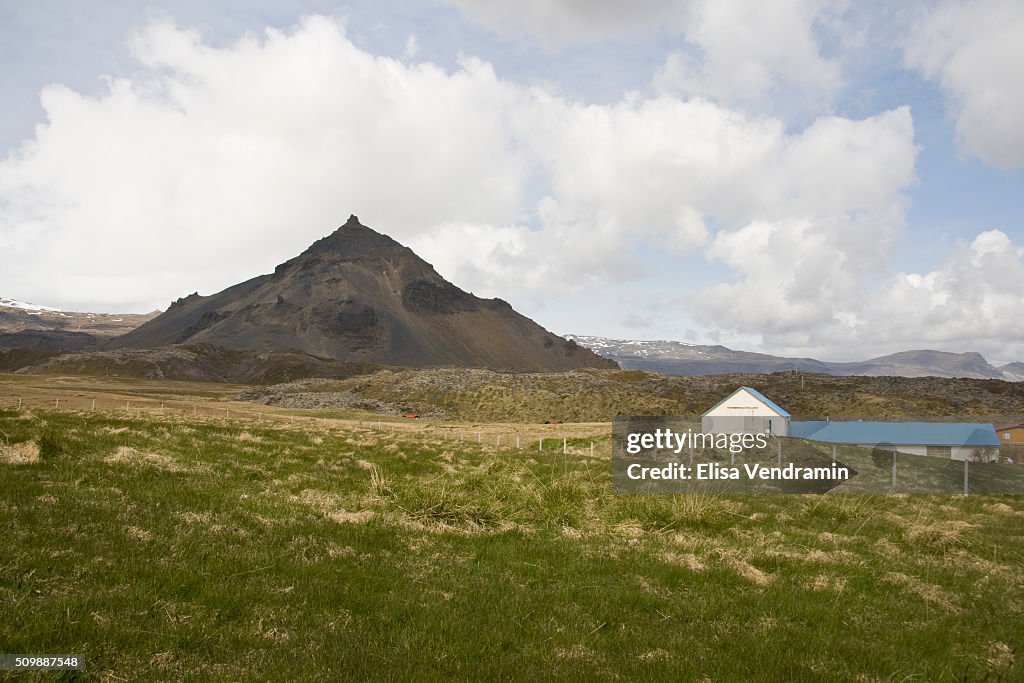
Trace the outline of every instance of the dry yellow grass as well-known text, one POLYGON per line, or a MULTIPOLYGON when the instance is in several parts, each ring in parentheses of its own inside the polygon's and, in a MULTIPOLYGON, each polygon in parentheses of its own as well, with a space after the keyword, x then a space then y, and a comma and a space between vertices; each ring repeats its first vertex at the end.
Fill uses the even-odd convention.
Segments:
POLYGON ((963 520, 954 519, 930 524, 913 524, 906 532, 906 539, 912 543, 921 543, 940 548, 950 548, 964 545, 968 542, 964 535, 965 531, 975 528, 977 526, 963 520))
POLYGON ((1008 644, 998 641, 989 644, 987 648, 987 661, 993 668, 1002 670, 1011 668, 1016 662, 1018 655, 1008 644))
POLYGON ((685 567, 691 571, 696 572, 700 572, 706 570, 706 565, 696 555, 687 553, 670 553, 662 554, 662 559, 668 563, 675 564, 685 567))
POLYGON ((185 472, 194 471, 194 468, 185 467, 169 455, 150 452, 139 451, 131 447, 125 446, 119 446, 115 452, 103 458, 106 463, 140 464, 152 466, 170 472, 185 472))
POLYGON ((811 581, 808 587, 814 591, 826 591, 830 592, 841 593, 845 591, 847 583, 846 579, 840 576, 825 574, 820 574, 811 581))
POLYGON ((884 578, 888 582, 905 589, 921 598, 926 602, 934 605, 954 614, 961 612, 961 608, 953 602, 941 587, 927 582, 919 578, 899 572, 887 573, 884 578))
POLYGON ((757 585, 762 586, 769 585, 775 577, 766 573, 754 566, 744 559, 735 550, 723 550, 719 552, 722 563, 745 579, 757 585))
POLYGON ((40 455, 39 446, 33 441, 4 446, 0 445, 0 462, 7 464, 28 464, 38 462, 40 455))

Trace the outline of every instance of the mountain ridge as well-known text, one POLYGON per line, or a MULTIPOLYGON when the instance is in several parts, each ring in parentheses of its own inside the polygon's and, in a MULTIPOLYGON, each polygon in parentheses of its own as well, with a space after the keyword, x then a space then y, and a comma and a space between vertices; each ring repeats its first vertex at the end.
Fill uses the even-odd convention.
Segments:
POLYGON ((613 339, 602 337, 569 334, 565 336, 605 357, 618 361, 623 368, 660 372, 671 375, 698 376, 737 373, 761 373, 799 371, 844 376, 958 377, 980 379, 1000 379, 1008 381, 1024 381, 1024 363, 1014 362, 999 366, 992 365, 978 352, 956 353, 925 349, 903 351, 861 361, 838 362, 802 357, 783 357, 754 352, 735 350, 719 345, 702 345, 665 340, 650 341, 613 339))
POLYGON ((98 313, 70 311, 0 297, 0 334, 11 334, 29 331, 53 331, 83 333, 91 335, 98 340, 123 334, 130 331, 158 315, 161 311, 155 311, 148 313, 98 313))

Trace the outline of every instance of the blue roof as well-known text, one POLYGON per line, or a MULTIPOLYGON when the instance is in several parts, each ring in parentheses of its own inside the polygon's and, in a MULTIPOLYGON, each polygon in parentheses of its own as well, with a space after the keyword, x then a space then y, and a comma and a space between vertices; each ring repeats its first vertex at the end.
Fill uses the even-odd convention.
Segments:
POLYGON ((746 390, 758 399, 774 410, 780 415, 784 417, 792 417, 789 413, 759 392, 751 387, 742 386, 718 402, 703 414, 705 415, 713 410, 740 391, 746 390))
POLYGON ((781 415, 785 417, 791 417, 790 414, 775 403, 753 388, 745 386, 741 389, 745 389, 781 415))
POLYGON ((866 444, 958 446, 999 446, 1000 442, 991 424, 969 423, 887 422, 809 421, 805 422, 791 422, 789 426, 789 436, 823 442, 847 444, 866 444))

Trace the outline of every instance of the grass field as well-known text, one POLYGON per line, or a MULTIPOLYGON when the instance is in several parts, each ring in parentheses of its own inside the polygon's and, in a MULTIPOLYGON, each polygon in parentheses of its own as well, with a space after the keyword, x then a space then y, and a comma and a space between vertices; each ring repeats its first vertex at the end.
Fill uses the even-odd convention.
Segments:
MULTIPOLYGON (((450 431, 374 429, 354 422, 296 426, 172 415, 0 410, 0 652, 79 653, 87 659, 86 680, 362 680, 591 679, 837 681, 1024 681, 1024 500, 1014 496, 829 495, 825 496, 621 496, 611 493, 606 430, 574 428, 576 451, 597 438, 600 457, 563 456, 561 451, 514 450, 454 440, 450 431)), ((20 681, 60 676, 18 673, 20 681)))

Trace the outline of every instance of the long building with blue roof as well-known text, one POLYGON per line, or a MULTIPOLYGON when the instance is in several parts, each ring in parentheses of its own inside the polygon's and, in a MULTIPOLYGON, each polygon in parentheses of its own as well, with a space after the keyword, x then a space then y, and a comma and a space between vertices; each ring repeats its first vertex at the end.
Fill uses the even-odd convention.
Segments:
POLYGON ((752 387, 741 387, 717 403, 702 416, 702 430, 707 433, 760 433, 804 439, 827 443, 853 445, 881 448, 916 455, 925 455, 963 460, 974 459, 978 449, 999 448, 1000 441, 992 424, 960 422, 875 422, 853 421, 791 421, 791 414, 752 387))
POLYGON ((900 422, 826 421, 794 422, 789 424, 789 433, 791 437, 829 443, 868 446, 918 455, 928 455, 962 460, 973 459, 974 451, 980 448, 1000 447, 1000 442, 992 424, 978 423, 900 422))

